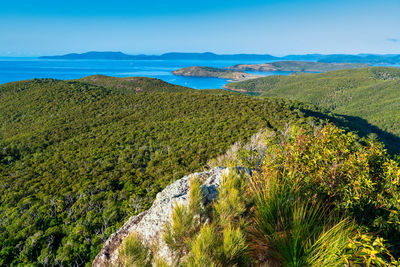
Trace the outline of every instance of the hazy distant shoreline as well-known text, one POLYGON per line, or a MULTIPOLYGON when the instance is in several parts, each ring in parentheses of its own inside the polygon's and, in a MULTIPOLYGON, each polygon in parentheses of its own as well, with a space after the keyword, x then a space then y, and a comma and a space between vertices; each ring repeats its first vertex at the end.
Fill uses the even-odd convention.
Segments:
POLYGON ((126 60, 224 60, 263 61, 286 60, 309 61, 314 61, 324 63, 355 63, 378 64, 400 64, 400 54, 381 55, 377 54, 359 54, 355 55, 345 54, 330 54, 326 55, 320 54, 292 55, 287 55, 282 57, 278 57, 267 54, 217 54, 209 52, 201 53, 187 53, 173 52, 160 55, 130 55, 120 52, 101 52, 93 51, 79 54, 75 53, 67 54, 63 55, 45 56, 38 57, 38 59, 61 59, 78 60, 88 59, 126 60))

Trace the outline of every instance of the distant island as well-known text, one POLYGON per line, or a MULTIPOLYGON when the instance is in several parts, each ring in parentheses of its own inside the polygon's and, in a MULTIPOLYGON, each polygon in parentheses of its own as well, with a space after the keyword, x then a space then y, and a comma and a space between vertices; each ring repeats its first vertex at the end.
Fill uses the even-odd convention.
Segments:
POLYGON ((245 72, 226 69, 217 68, 209 67, 193 66, 191 67, 187 67, 176 70, 172 72, 175 75, 183 76, 202 77, 214 77, 218 78, 229 79, 233 81, 241 81, 250 79, 259 78, 260 76, 252 74, 249 74, 245 72))
POLYGON ((201 53, 183 53, 175 52, 167 53, 160 55, 130 55, 120 52, 97 52, 93 51, 89 52, 79 54, 75 53, 63 55, 49 56, 43 56, 38 59, 49 59, 80 60, 85 60, 89 59, 96 60, 106 59, 111 60, 247 60, 251 61, 258 60, 263 60, 267 61, 280 59, 271 55, 247 54, 220 55, 209 52, 201 53))
POLYGON ((319 60, 317 61, 322 62, 326 62, 330 63, 334 62, 349 63, 360 63, 381 64, 400 64, 400 55, 376 55, 372 54, 350 55, 344 55, 338 54, 336 55, 330 55, 319 60))
POLYGON ((257 64, 240 64, 228 67, 226 68, 231 70, 246 71, 258 71, 262 72, 281 71, 306 72, 321 72, 338 70, 345 69, 363 68, 371 66, 369 64, 355 63, 325 63, 321 62, 299 61, 280 61, 276 62, 257 64))
POLYGON ((75 60, 226 60, 259 61, 289 60, 302 61, 311 61, 327 63, 353 63, 376 64, 400 64, 400 54, 376 55, 378 54, 360 54, 356 55, 340 54, 323 55, 319 54, 293 55, 289 55, 281 57, 277 57, 267 54, 217 54, 209 52, 199 53, 189 53, 173 52, 160 55, 129 55, 122 52, 104 52, 90 51, 92 52, 80 53, 73 53, 64 55, 44 56, 39 57, 39 59, 52 59, 75 60))
POLYGON ((43 56, 38 58, 41 59, 57 59, 76 60, 83 60, 94 59, 101 60, 99 59, 112 60, 131 60, 135 58, 135 56, 124 54, 126 53, 118 52, 98 52, 92 51, 94 52, 88 52, 79 54, 77 53, 73 53, 64 55, 48 56, 43 56))

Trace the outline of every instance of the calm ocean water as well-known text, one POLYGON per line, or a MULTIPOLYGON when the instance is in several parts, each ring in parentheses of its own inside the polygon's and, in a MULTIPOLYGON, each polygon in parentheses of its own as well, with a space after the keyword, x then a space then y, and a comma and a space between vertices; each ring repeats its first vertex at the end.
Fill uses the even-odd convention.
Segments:
MULTIPOLYGON (((255 61, 251 62, 235 61, 221 61, 163 60, 140 60, 136 61, 122 60, 41 60, 34 58, 0 58, 0 84, 15 81, 38 78, 75 79, 91 75, 100 74, 118 77, 126 77, 137 76, 152 77, 160 79, 170 83, 181 85, 197 89, 209 89, 222 88, 228 81, 225 79, 213 78, 191 77, 175 76, 170 72, 183 67, 194 66, 200 66, 223 67, 244 63, 265 63, 265 61, 255 61)), ((269 73, 258 73, 266 76, 279 74, 282 75, 287 75, 291 72, 271 72, 269 73)))

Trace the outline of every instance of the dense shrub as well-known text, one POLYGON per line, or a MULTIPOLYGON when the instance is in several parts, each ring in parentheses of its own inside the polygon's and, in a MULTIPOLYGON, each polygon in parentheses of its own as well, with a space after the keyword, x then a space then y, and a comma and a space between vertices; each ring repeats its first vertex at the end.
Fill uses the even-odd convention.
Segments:
POLYGON ((257 174, 252 180, 252 186, 255 197, 255 210, 253 218, 254 222, 250 231, 250 243, 252 247, 253 256, 258 260, 258 264, 263 264, 275 266, 339 266, 344 264, 341 253, 346 247, 348 239, 353 230, 353 224, 347 220, 342 220, 328 210, 330 209, 318 199, 308 199, 301 196, 301 186, 292 181, 272 176, 262 180, 262 185, 257 174))
MULTIPOLYGON (((268 143, 261 176, 268 180, 270 176, 281 179, 287 179, 301 185, 302 194, 308 199, 319 198, 327 203, 331 203, 334 208, 342 214, 355 219, 357 223, 387 239, 394 245, 394 249, 398 249, 400 240, 400 186, 400 168, 397 162, 390 159, 381 144, 372 141, 364 146, 360 145, 352 133, 346 133, 331 124, 321 128, 316 128, 312 131, 308 131, 294 127, 284 136, 277 136, 267 139, 268 143)), ((262 177, 259 182, 264 183, 262 177)))
MULTIPOLYGON (((219 191, 219 198, 212 206, 212 211, 204 221, 196 221, 196 230, 192 231, 193 223, 182 224, 182 221, 193 222, 193 218, 200 218, 201 211, 190 213, 194 206, 184 207, 178 206, 173 217, 173 225, 177 224, 178 236, 183 236, 185 232, 190 233, 184 243, 174 242, 169 243, 170 248, 179 253, 179 260, 174 263, 179 266, 338 266, 399 266, 398 262, 393 255, 399 246, 398 233, 399 190, 400 169, 397 163, 389 158, 381 144, 371 141, 366 144, 360 144, 354 134, 346 133, 329 123, 323 127, 308 128, 288 127, 280 133, 268 131, 263 134, 266 146, 256 146, 263 150, 264 158, 259 171, 251 175, 250 182, 243 176, 235 175, 233 171, 225 178, 219 191), (185 209, 185 218, 180 218, 183 214, 180 209, 185 209)), ((250 144, 237 145, 223 160, 233 158, 238 162, 247 162, 246 157, 253 158, 250 153, 240 154, 250 144)))

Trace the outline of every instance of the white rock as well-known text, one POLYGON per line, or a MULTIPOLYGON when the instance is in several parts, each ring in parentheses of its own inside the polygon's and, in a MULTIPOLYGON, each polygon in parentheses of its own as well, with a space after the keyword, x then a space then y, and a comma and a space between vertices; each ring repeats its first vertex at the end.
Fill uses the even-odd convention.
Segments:
POLYGON ((110 266, 116 266, 120 264, 118 256, 118 251, 121 244, 125 237, 134 232, 138 235, 146 246, 156 245, 158 249, 156 257, 163 258, 167 263, 172 263, 172 253, 168 248, 162 238, 162 234, 166 223, 171 220, 171 216, 176 203, 188 205, 190 180, 191 176, 197 176, 204 182, 202 189, 204 193, 204 205, 217 198, 218 194, 218 187, 220 186, 222 174, 228 172, 229 168, 218 167, 208 171, 196 173, 184 177, 176 181, 157 194, 155 201, 150 209, 130 218, 117 232, 111 235, 104 245, 102 249, 93 262, 93 266, 97 267, 110 266))

